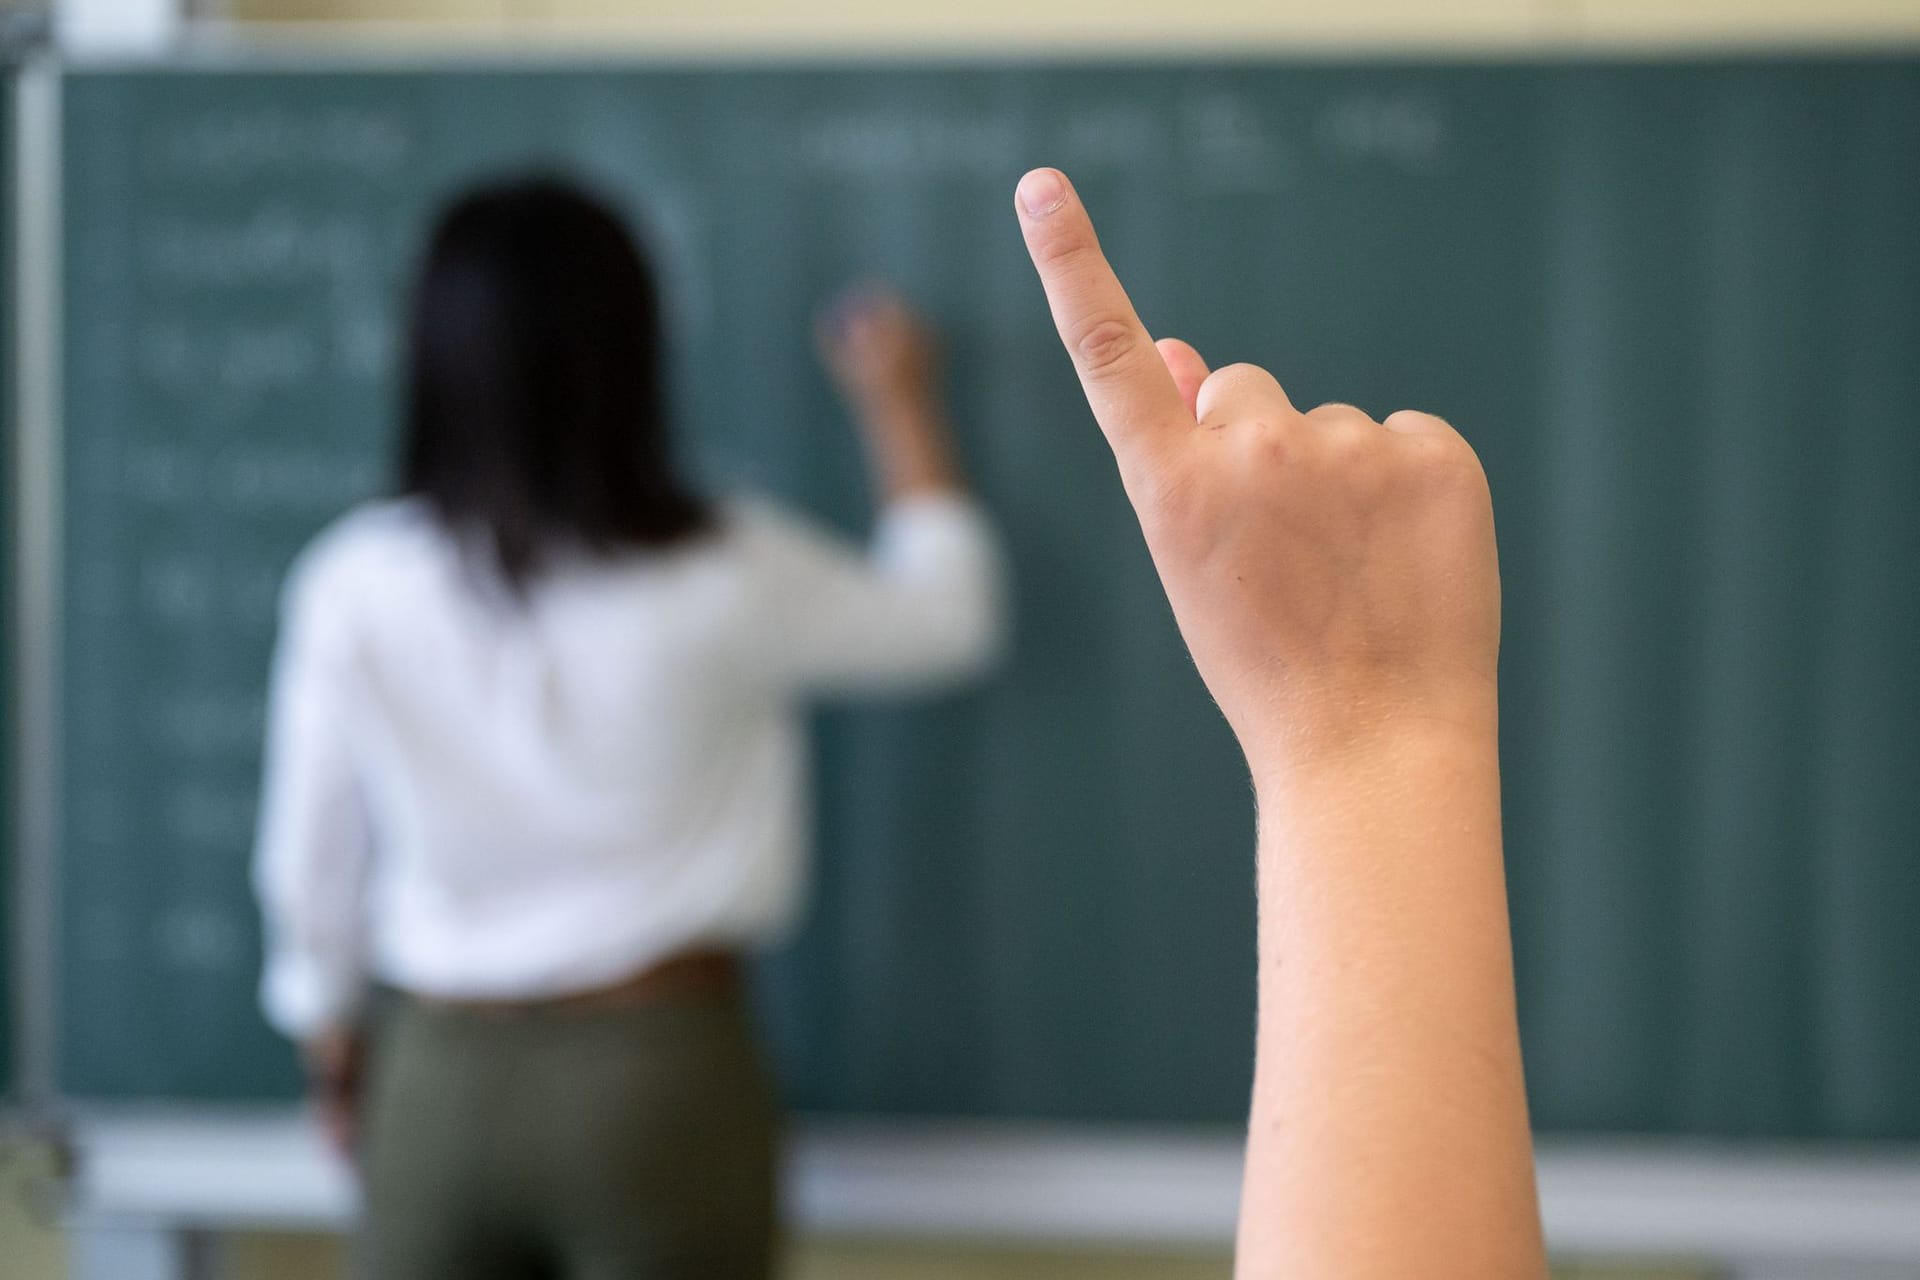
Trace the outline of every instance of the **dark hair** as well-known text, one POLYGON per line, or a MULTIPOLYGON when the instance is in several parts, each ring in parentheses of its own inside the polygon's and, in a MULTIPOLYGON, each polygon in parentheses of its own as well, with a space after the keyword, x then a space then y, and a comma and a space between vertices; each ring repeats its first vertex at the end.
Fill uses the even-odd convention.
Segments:
POLYGON ((710 512, 674 470, 669 442, 664 344, 657 286, 644 256, 617 216, 598 200, 564 181, 540 178, 481 186, 448 206, 433 232, 412 302, 401 492, 424 498, 447 526, 488 553, 511 589, 521 590, 557 549, 578 548, 597 553, 668 545, 703 530, 710 512))

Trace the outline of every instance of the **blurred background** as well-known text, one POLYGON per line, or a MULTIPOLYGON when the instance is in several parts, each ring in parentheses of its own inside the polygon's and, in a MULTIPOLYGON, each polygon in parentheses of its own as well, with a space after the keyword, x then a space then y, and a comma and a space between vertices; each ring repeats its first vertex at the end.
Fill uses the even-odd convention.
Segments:
POLYGON ((1013 551, 1014 658, 990 687, 954 699, 819 717, 819 884, 803 935, 756 973, 756 999, 799 1122, 793 1275, 1194 1278, 1228 1274, 1234 1152, 1251 1066, 1250 804, 1230 740, 1190 669, 1033 284, 1009 210, 1013 180, 1041 162, 1075 175, 1150 328, 1274 368, 1297 399, 1442 412, 1475 442, 1495 487, 1506 598, 1502 760, 1522 1019, 1552 1241, 1566 1276, 1920 1276, 1920 439, 1920 5, 1911 0, 1584 0, 939 4, 620 3, 616 0, 92 0, 7 11, 8 553, 6 1056, 11 1140, 0 1163, 0 1274, 314 1278, 342 1274, 347 1180, 300 1139, 295 1060, 257 1014, 258 929, 246 879, 275 591, 297 548, 386 477, 399 294, 432 209, 476 177, 540 166, 584 175, 643 227, 666 272, 681 437, 706 483, 770 490, 859 533, 866 504, 858 456, 813 358, 808 317, 844 280, 893 278, 942 329, 961 449, 1013 551))

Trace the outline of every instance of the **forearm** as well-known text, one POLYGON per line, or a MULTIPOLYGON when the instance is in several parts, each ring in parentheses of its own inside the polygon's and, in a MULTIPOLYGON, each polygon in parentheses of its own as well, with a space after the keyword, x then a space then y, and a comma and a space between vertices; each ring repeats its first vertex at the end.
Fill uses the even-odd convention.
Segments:
POLYGON ((940 406, 930 398, 905 397, 894 399, 877 399, 856 409, 862 436, 866 440, 870 472, 876 498, 883 503, 927 493, 945 492, 965 487, 951 445, 951 432, 940 406))
POLYGON ((1239 1276, 1536 1278, 1544 1273, 1516 1025, 1501 851, 1497 756, 1490 715, 1486 731, 1422 727, 1265 772, 1260 778, 1258 1049, 1239 1251, 1239 1276))

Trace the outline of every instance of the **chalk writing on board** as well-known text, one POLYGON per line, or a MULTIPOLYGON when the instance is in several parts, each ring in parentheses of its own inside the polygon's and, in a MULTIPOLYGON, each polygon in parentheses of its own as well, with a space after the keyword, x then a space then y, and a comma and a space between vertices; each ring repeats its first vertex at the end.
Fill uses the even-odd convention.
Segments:
POLYGON ((276 109, 212 112, 149 130, 142 153, 150 178, 180 182, 251 180, 281 172, 309 176, 318 171, 331 177, 386 178, 404 175, 411 163, 413 146, 404 121, 382 112, 349 108, 314 112, 276 109))
POLYGON ((135 597, 144 622, 182 629, 214 626, 226 632, 270 629, 274 622, 282 570, 278 566, 246 565, 238 568, 185 553, 149 552, 140 559, 135 597))
POLYGON ((89 382, 95 386, 121 383, 130 371, 127 356, 129 323, 121 317, 102 317, 87 325, 84 338, 88 355, 87 370, 89 382))
POLYGON ((126 447, 119 467, 121 496, 143 504, 161 508, 177 508, 192 503, 204 488, 204 465, 201 456, 183 447, 169 444, 135 445, 126 447))
POLYGON ((120 613, 123 597, 119 572, 115 565, 96 561, 88 563, 76 576, 75 602, 80 610, 93 619, 116 619, 120 613))
POLYGON ((138 577, 138 597, 144 614, 149 620, 177 625, 194 625, 202 623, 215 612, 218 589, 217 575, 210 567, 185 558, 164 558, 142 562, 138 577))
POLYGON ((287 203, 272 203, 234 215, 158 214, 139 226, 136 257, 143 277, 157 282, 198 289, 299 285, 341 276, 368 275, 377 265, 375 240, 365 214, 321 212, 287 203))
POLYGON ((238 514, 305 517, 333 515, 378 492, 387 470, 381 457, 346 457, 324 445, 273 447, 262 444, 235 444, 213 452, 172 444, 129 447, 121 467, 121 489, 125 497, 161 509, 199 508, 210 502, 238 514))
POLYGON ((1062 135, 1063 153, 1070 158, 1076 172, 1087 175, 1105 168, 1122 168, 1152 161, 1166 152, 1168 145, 1166 121, 1157 113, 1136 105, 1117 103, 1079 109, 1067 119, 1062 135))
POLYGON ((74 265, 86 278, 93 287, 114 290, 123 282, 123 267, 120 250, 121 238, 100 227, 89 226, 69 231, 74 241, 71 251, 75 259, 74 265))
POLYGON ((84 908, 79 932, 82 948, 88 960, 101 967, 118 966, 125 961, 129 948, 125 930, 122 926, 123 909, 109 902, 94 902, 84 908))
POLYGON ((1180 105, 1181 142, 1180 153, 1186 161, 1190 180, 1205 188, 1224 193, 1259 193, 1285 189, 1295 182, 1299 165, 1296 149, 1258 107, 1246 99, 1231 94, 1205 94, 1186 99, 1180 105))
POLYGON ((94 845, 111 847, 126 837, 125 803, 116 789, 95 787, 87 792, 84 803, 79 806, 77 826, 82 839, 94 845))
POLYGON ((276 563, 269 565, 249 565, 245 569, 224 575, 225 597, 220 617, 229 625, 236 623, 256 623, 270 628, 276 624, 285 575, 284 567, 276 563))
POLYGON ((337 452, 321 448, 292 449, 235 451, 220 460, 211 477, 211 495, 232 509, 267 514, 330 514, 339 512, 378 491, 387 470, 379 457, 342 458, 337 452))
POLYGON ((803 168, 823 175, 872 178, 913 174, 1002 175, 1019 155, 1020 132, 1013 117, 996 113, 913 114, 877 109, 869 111, 830 113, 802 123, 796 155, 803 168))
POLYGON ((349 382, 383 384, 392 373, 395 361, 396 341, 394 320, 376 303, 342 304, 337 310, 333 324, 331 358, 332 368, 336 375, 349 382))
POLYGON ((320 336, 308 330, 306 319, 296 316, 274 322, 234 323, 200 327, 172 318, 144 326, 137 345, 136 368, 143 385, 178 394, 201 396, 210 390, 234 394, 260 394, 299 388, 313 382, 323 366, 324 344, 320 336))
POLYGON ((244 941, 239 927, 218 902, 196 902, 173 907, 160 916, 155 923, 155 948, 162 963, 175 970, 218 973, 237 967, 244 960, 244 941))
POLYGON ((682 188, 664 185, 647 193, 642 233, 654 252, 663 274, 666 305, 672 314, 672 330, 686 341, 704 338, 713 328, 716 312, 713 283, 707 264, 712 260, 707 243, 707 222, 692 194, 682 188))
POLYGON ((223 788, 204 784, 179 783, 167 794, 162 805, 161 832, 175 847, 212 853, 230 853, 248 848, 252 842, 258 802, 252 789, 223 788))
POLYGON ((1416 95, 1372 94, 1342 98, 1319 110, 1312 128, 1316 149, 1329 159, 1349 163, 1378 163, 1409 173, 1430 173, 1443 168, 1450 142, 1444 111, 1437 101, 1416 95))
POLYGON ((257 751, 264 731, 264 697, 257 691, 235 692, 223 689, 190 688, 169 690, 152 696, 143 706, 140 723, 143 735, 158 751, 175 756, 210 757, 257 751))

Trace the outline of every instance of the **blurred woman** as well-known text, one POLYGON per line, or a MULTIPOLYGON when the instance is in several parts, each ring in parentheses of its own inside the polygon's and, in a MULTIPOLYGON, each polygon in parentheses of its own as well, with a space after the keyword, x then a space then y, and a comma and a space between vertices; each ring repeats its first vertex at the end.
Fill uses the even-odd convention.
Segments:
POLYGON ((362 1157, 369 1264, 381 1280, 766 1276, 775 1246, 776 1113, 773 1091, 745 1011, 739 955, 780 937, 802 904, 808 824, 804 707, 813 696, 915 688, 980 673, 1003 633, 995 537, 955 470, 927 334, 895 299, 870 295, 840 309, 822 330, 823 350, 864 437, 880 508, 870 547, 855 548, 760 498, 711 501, 684 482, 669 446, 660 308, 653 273, 616 217, 588 195, 556 181, 524 181, 481 189, 452 205, 435 229, 413 299, 400 496, 348 514, 304 552, 287 582, 273 682, 257 881, 266 921, 265 1010, 301 1046, 330 1136, 362 1157), (374 1025, 362 1142, 361 1032, 373 986, 392 991, 374 1025))

